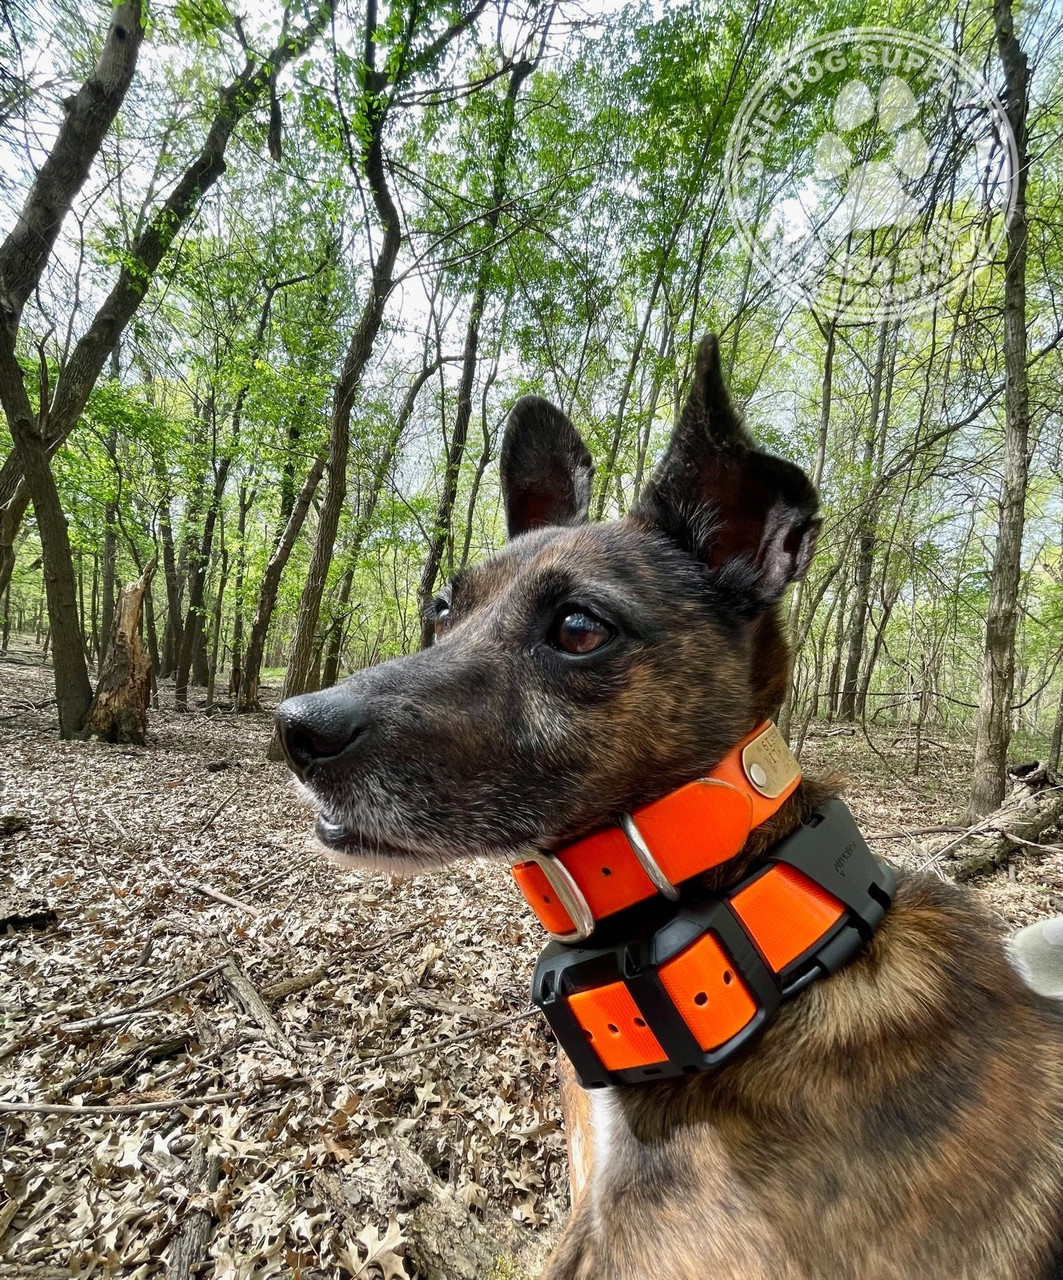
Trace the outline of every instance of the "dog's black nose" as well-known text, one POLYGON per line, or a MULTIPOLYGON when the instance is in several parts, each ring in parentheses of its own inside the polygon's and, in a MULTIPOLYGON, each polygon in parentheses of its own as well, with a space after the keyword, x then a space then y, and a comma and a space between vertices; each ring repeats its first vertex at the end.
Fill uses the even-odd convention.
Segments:
POLYGON ((304 778, 315 763, 336 757, 346 750, 364 730, 369 720, 365 702, 338 686, 318 692, 296 696, 285 701, 276 709, 275 717, 281 744, 290 767, 300 778, 304 778))

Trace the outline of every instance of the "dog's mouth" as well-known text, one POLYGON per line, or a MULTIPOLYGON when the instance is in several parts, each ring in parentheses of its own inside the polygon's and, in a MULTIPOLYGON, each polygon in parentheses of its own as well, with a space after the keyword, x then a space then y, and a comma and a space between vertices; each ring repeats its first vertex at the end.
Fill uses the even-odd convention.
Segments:
POLYGON ((461 841, 449 838, 443 829, 425 832, 403 820, 385 805, 375 810, 334 806, 305 783, 296 783, 296 789, 301 797, 315 812, 314 835, 316 846, 335 863, 349 868, 382 870, 402 875, 438 870, 465 855, 511 860, 528 845, 470 839, 468 833, 461 841))
POLYGON ((316 838, 330 855, 345 863, 364 866, 368 863, 380 862, 424 865, 427 860, 440 861, 439 855, 430 855, 425 849, 402 842, 376 831, 370 833, 352 826, 327 813, 319 813, 316 818, 314 832, 316 838))

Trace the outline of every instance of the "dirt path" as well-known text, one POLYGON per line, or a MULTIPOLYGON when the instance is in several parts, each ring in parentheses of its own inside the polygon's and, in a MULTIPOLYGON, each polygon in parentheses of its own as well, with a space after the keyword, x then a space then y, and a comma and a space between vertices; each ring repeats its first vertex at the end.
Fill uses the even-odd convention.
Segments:
MULTIPOLYGON (((3 1116, 0 1275, 63 1275, 95 1265, 122 1277, 163 1275, 181 1225, 203 1210, 215 1277, 416 1276, 508 1280, 535 1273, 567 1212, 567 1187, 550 1042, 540 1018, 521 1019, 540 935, 502 868, 461 864, 402 883, 382 874, 339 872, 307 850, 308 815, 294 797, 284 768, 264 760, 269 718, 152 712, 149 750, 56 741, 49 686, 49 671, 4 661, 0 666, 0 849, 0 907, 22 920, 0 939, 0 1100, 75 1107, 160 1103, 161 1110, 3 1116), (479 1030, 474 1039, 386 1062, 382 1056, 479 1030), (298 977, 307 985, 287 995, 282 984, 298 977), (217 1189, 207 1175, 217 1156, 217 1189)), ((964 791, 967 760, 954 748, 930 748, 922 778, 912 778, 910 748, 848 735, 815 736, 807 743, 808 771, 846 770, 853 779, 847 795, 866 833, 922 828, 954 818, 964 791)), ((978 888, 1013 925, 1063 908, 1063 861, 1054 854, 1015 860, 1013 881, 1001 874, 978 888)), ((875 846, 909 866, 926 858, 917 840, 900 837, 875 846)))

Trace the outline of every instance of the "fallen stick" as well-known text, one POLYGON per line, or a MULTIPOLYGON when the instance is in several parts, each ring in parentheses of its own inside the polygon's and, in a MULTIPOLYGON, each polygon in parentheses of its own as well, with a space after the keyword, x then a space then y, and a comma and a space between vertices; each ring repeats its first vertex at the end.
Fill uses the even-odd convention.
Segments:
POLYGON ((220 1094, 192 1096, 138 1103, 110 1104, 29 1104, 0 1102, 0 1114, 83 1115, 113 1115, 136 1114, 157 1111, 166 1111, 225 1102, 247 1096, 245 1091, 235 1091, 220 1094))
POLYGON ((958 832, 966 829, 953 825, 940 825, 908 830, 900 829, 882 832, 869 833, 864 836, 865 840, 889 840, 937 834, 945 834, 958 832))
POLYGON ((62 1085, 62 1091, 68 1095, 90 1084, 95 1079, 124 1079, 130 1071, 141 1063, 159 1063, 184 1051, 192 1039, 190 1032, 183 1032, 176 1035, 165 1035, 150 1037, 140 1041, 127 1050, 112 1057, 108 1060, 90 1065, 70 1081, 62 1085))
POLYGON ((384 1055, 364 1058, 357 1061, 355 1066, 365 1068, 395 1061, 418 1054, 436 1051, 469 1041, 514 1024, 530 1019, 538 1013, 538 1009, 532 1008, 520 1013, 470 1031, 425 1044, 420 1044, 384 1055))
POLYGON ((1029 840, 1023 839, 1010 833, 1005 833, 1017 844, 1038 850, 1043 853, 1063 853, 1063 846, 1052 844, 1044 844, 1029 840))
POLYGON ((264 912, 259 908, 194 881, 183 879, 177 879, 175 883, 184 888, 226 905, 240 909, 255 917, 261 916, 264 912))
POLYGON ((274 1019, 263 999, 235 958, 230 956, 222 972, 223 980, 239 1005, 257 1023, 270 1047, 291 1057, 297 1056, 297 1050, 274 1019))
POLYGON ((272 1002, 306 990, 315 985, 329 975, 329 970, 328 966, 320 966, 300 975, 294 976, 262 989, 261 993, 264 1000, 272 1002))
POLYGON ((130 839, 128 834, 118 821, 106 806, 102 810, 103 814, 127 846, 134 847, 130 839))
POLYGON ((129 1008, 104 1014, 62 1025, 58 1029, 65 1033, 77 1032, 117 1025, 127 1020, 135 1014, 151 1008, 162 1001, 222 972, 225 967, 224 961, 204 970, 190 978, 165 989, 129 1008))
POLYGON ((196 1206, 186 1205, 187 1215, 181 1223, 173 1240, 167 1272, 168 1280, 189 1280, 198 1270, 203 1261, 208 1241, 214 1229, 215 1212, 203 1202, 217 1191, 222 1163, 219 1156, 208 1154, 205 1141, 201 1139, 197 1144, 190 1161, 188 1183, 197 1193, 195 1197, 196 1206))
POLYGON ((196 832, 193 838, 198 839, 213 823, 232 798, 242 789, 242 783, 234 787, 230 793, 222 800, 208 818, 196 832))

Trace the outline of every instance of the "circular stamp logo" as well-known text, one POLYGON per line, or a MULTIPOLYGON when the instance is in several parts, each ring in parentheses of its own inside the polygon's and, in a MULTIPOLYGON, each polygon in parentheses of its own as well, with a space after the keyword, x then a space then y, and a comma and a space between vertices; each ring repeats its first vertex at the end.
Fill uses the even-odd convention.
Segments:
POLYGON ((951 51, 911 32, 872 27, 833 31, 794 48, 754 85, 739 110, 725 156, 725 196, 737 234, 756 262, 790 296, 823 317, 852 325, 926 312, 963 287, 996 256, 1012 208, 1018 160, 1015 141, 1003 108, 984 78, 951 51))

